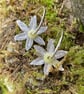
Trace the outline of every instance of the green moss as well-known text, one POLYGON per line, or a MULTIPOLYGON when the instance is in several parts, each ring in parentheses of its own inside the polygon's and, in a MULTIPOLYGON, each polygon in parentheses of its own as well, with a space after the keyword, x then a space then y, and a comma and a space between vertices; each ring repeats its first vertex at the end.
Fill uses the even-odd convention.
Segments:
MULTIPOLYGON (((8 80, 7 82, 5 81, 6 80, 6 78, 4 79, 3 77, 2 78, 0 78, 0 88, 1 88, 1 91, 2 93, 0 93, 0 94, 10 94, 11 92, 9 90, 11 89, 7 88, 12 86, 12 83, 10 83, 8 80)), ((13 93, 13 92, 12 93, 13 93)))
POLYGON ((3 83, 3 82, 0 81, 0 94, 7 94, 7 89, 3 83))
POLYGON ((83 94, 84 92, 84 86, 79 85, 78 88, 77 92, 78 90, 78 94, 83 94))
POLYGON ((54 0, 40 0, 40 1, 43 5, 48 7, 51 8, 54 2, 54 0))
POLYGON ((84 32, 84 27, 82 23, 80 23, 79 30, 80 32, 84 32))
POLYGON ((83 88, 84 82, 84 48, 79 46, 75 46, 71 47, 69 52, 68 53, 66 62, 72 65, 71 70, 71 75, 69 75, 71 78, 71 80, 74 84, 75 82, 75 86, 78 87, 76 89, 78 93, 79 94, 83 94, 84 90, 83 91, 84 86, 83 88))
POLYGON ((57 19, 55 19, 57 14, 53 11, 51 11, 47 10, 46 17, 46 18, 48 21, 49 22, 55 21, 57 19))
POLYGON ((74 42, 71 37, 67 35, 68 36, 64 35, 62 43, 60 47, 60 49, 70 50, 68 49, 74 45, 74 42))
MULTIPOLYGON (((0 94, 16 94, 16 92, 18 92, 24 89, 24 88, 23 88, 25 83, 25 79, 24 80, 23 79, 21 79, 21 77, 20 78, 21 72, 20 75, 18 75, 18 79, 14 81, 13 80, 12 78, 9 78, 9 74, 6 74, 6 76, 4 76, 3 74, 2 75, 0 74, 0 88, 1 89, 0 92, 2 92, 2 93, 0 93, 0 94)), ((18 73, 19 74, 19 73, 18 73)), ((25 91, 26 92, 26 91, 25 91)))
POLYGON ((68 54, 68 57, 70 57, 69 60, 70 64, 72 61, 74 65, 75 64, 80 65, 84 63, 84 51, 83 47, 77 46, 73 46, 75 47, 70 48, 70 50, 68 54))

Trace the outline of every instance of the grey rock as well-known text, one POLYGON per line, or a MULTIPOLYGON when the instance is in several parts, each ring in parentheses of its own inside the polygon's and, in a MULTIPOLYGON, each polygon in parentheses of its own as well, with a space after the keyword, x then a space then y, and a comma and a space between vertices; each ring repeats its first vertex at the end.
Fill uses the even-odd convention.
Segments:
POLYGON ((71 0, 72 7, 74 15, 78 18, 80 19, 84 26, 84 0, 71 0))

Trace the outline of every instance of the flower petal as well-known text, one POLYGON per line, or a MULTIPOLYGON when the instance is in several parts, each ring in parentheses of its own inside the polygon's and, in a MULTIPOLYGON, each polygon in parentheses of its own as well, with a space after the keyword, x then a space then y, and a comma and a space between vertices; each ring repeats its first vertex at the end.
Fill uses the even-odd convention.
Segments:
POLYGON ((29 38, 27 38, 26 45, 25 46, 26 50, 29 50, 33 44, 33 40, 29 38))
POLYGON ((45 45, 45 44, 44 40, 40 37, 39 36, 35 38, 34 41, 39 44, 41 45, 45 45))
POLYGON ((14 40, 24 40, 28 37, 27 36, 25 33, 26 32, 18 34, 14 37, 14 40))
POLYGON ((64 71, 64 69, 61 64, 59 68, 60 71, 64 71))
POLYGON ((43 71, 45 75, 48 75, 49 73, 50 71, 51 73, 52 65, 48 64, 45 64, 44 67, 43 71))
POLYGON ((22 20, 17 20, 16 22, 22 31, 27 32, 29 31, 29 29, 26 24, 21 21, 22 20))
POLYGON ((58 50, 55 56, 56 59, 59 59, 63 57, 67 54, 67 51, 62 50, 58 50))
POLYGON ((47 47, 47 51, 50 52, 54 52, 55 49, 54 44, 54 40, 52 39, 51 38, 48 42, 47 47))
POLYGON ((44 64, 44 60, 43 59, 39 57, 39 58, 36 59, 31 62, 30 65, 40 65, 44 64))
POLYGON ((36 29, 37 25, 37 18, 38 17, 35 16, 31 17, 31 18, 29 26, 31 29, 36 29))
POLYGON ((44 27, 40 27, 39 32, 38 30, 37 34, 40 34, 46 31, 48 27, 46 26, 44 27))
POLYGON ((42 47, 35 45, 34 47, 36 51, 42 55, 42 57, 45 53, 46 52, 45 49, 42 48, 42 47))

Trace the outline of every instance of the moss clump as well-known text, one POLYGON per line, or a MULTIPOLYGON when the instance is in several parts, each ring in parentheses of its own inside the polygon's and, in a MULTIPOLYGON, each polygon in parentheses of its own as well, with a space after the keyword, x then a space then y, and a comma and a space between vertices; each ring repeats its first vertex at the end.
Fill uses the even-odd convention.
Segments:
POLYGON ((41 4, 43 4, 43 5, 48 7, 51 8, 54 2, 54 0, 40 0, 41 4))
POLYGON ((83 94, 84 92, 84 86, 79 85, 77 88, 78 88, 77 92, 78 90, 78 94, 83 94))
POLYGON ((71 71, 71 76, 70 74, 71 78, 72 83, 74 83, 77 88, 76 89, 78 93, 79 94, 83 94, 84 90, 83 91, 84 85, 83 87, 84 83, 84 48, 79 46, 72 46, 74 47, 70 48, 70 50, 67 56, 67 61, 65 61, 73 66, 69 69, 71 69, 70 73, 71 71))
POLYGON ((4 84, 0 81, 0 94, 6 94, 7 90, 7 89, 4 84))
POLYGON ((69 48, 75 45, 73 38, 73 35, 69 36, 71 35, 69 33, 65 33, 63 39, 62 43, 60 48, 62 49, 69 50, 69 48))
POLYGON ((1 93, 0 94, 10 94, 14 92, 12 88, 13 85, 11 85, 13 84, 8 81, 7 81, 6 77, 5 79, 3 78, 1 79, 0 80, 0 86, 1 90, 0 91, 1 93))
POLYGON ((70 57, 68 61, 71 63, 78 65, 80 65, 84 63, 84 51, 83 47, 77 46, 73 46, 72 48, 71 46, 69 53, 68 52, 68 57, 70 57))

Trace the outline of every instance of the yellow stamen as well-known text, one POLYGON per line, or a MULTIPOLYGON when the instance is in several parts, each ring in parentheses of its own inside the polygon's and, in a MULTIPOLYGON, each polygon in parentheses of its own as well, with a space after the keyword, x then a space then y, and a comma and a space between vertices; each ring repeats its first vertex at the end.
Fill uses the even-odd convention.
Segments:
POLYGON ((52 54, 51 53, 47 53, 44 55, 44 59, 45 63, 52 63, 53 61, 52 54))
POLYGON ((36 35, 38 34, 34 33, 36 31, 32 30, 28 32, 28 36, 29 38, 34 39, 38 36, 36 35))

